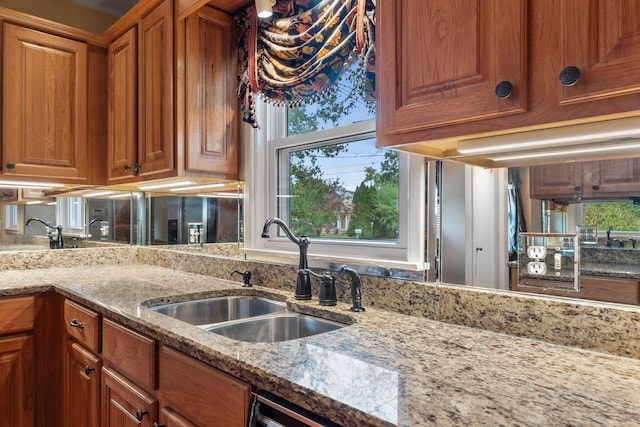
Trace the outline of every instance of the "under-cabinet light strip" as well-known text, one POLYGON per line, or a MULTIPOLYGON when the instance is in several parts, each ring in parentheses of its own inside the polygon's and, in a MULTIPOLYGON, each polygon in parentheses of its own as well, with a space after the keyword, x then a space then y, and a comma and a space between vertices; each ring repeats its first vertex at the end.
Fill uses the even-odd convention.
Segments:
POLYGON ((100 192, 99 192, 83 194, 83 197, 87 198, 94 197, 98 197, 103 196, 110 195, 114 193, 114 191, 102 191, 100 192))
POLYGON ((207 184, 184 187, 183 187, 171 189, 172 192, 185 191, 204 189, 222 187, 226 185, 227 184, 221 183, 216 183, 214 184, 207 184))
POLYGON ((36 182, 14 181, 0 181, 0 187, 22 188, 25 189, 41 189, 56 188, 63 187, 65 184, 49 183, 36 182))
POLYGON ((466 155, 494 154, 535 149, 553 148, 557 147, 562 149, 564 145, 575 145, 600 142, 610 142, 611 140, 640 137, 640 118, 635 118, 620 119, 594 123, 531 131, 513 135, 501 135, 493 137, 480 138, 460 141, 456 150, 461 154, 466 155))
POLYGON ((194 183, 190 181, 181 181, 179 182, 174 182, 158 184, 143 186, 142 186, 138 188, 142 191, 171 188, 191 185, 194 183))
POLYGON ((535 158, 552 157, 559 157, 571 155, 595 153, 604 151, 608 152, 612 151, 625 150, 640 149, 640 144, 636 142, 633 144, 614 144, 616 145, 609 144, 596 147, 559 150, 553 150, 545 152, 525 153, 494 157, 490 157, 490 160, 497 162, 535 158))

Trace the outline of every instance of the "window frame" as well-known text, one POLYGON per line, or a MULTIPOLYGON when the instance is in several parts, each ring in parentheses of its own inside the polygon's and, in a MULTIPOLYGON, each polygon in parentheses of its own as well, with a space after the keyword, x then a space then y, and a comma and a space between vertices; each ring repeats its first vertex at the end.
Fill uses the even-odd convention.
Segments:
POLYGON ((15 231, 15 232, 19 231, 19 227, 20 221, 19 216, 18 205, 13 204, 9 204, 4 207, 5 211, 4 216, 4 222, 3 226, 4 230, 9 231, 15 231))
POLYGON ((56 199, 56 216, 58 224, 62 226, 65 230, 80 233, 84 232, 84 214, 85 206, 84 199, 80 197, 60 197, 56 199), (75 208, 72 206, 75 202, 79 203, 79 207, 75 208))
MULTIPOLYGON (((375 137, 375 120, 369 120, 334 128, 287 137, 286 109, 259 102, 256 106, 256 114, 262 126, 257 131, 245 126, 241 135, 249 147, 245 162, 245 170, 253 171, 247 176, 245 192, 245 245, 242 251, 249 259, 275 260, 292 264, 297 263, 298 249, 285 237, 279 236, 274 226, 269 239, 261 238, 263 225, 267 219, 278 214, 277 198, 279 173, 278 166, 278 149, 300 147, 325 141, 336 143, 368 137, 375 137)), ((399 210, 399 241, 382 241, 312 238, 308 251, 308 257, 311 264, 321 266, 334 262, 359 264, 416 271, 429 269, 424 260, 425 199, 426 161, 420 156, 400 151, 399 194, 399 206, 408 208, 399 210)))

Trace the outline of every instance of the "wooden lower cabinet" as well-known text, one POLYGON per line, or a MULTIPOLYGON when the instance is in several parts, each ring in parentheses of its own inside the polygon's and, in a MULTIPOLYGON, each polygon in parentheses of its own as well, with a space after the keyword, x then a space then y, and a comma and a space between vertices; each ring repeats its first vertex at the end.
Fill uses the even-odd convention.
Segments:
POLYGON ((34 405, 35 388, 34 365, 34 341, 32 335, 19 335, 0 338, 0 397, 0 425, 8 427, 21 427, 34 426, 34 405))
POLYGON ((91 352, 71 340, 67 340, 65 351, 64 364, 64 427, 100 427, 100 393, 102 360, 91 352))
POLYGON ((160 425, 157 427, 196 427, 196 425, 190 422, 171 409, 169 408, 162 408, 160 415, 160 425))
POLYGON ((523 292, 542 294, 616 303, 637 305, 640 304, 640 281, 637 279, 632 279, 583 275, 580 279, 580 291, 576 291, 554 287, 553 281, 546 281, 540 280, 540 286, 520 286, 518 283, 518 274, 517 269, 511 269, 511 290, 523 292), (544 285, 548 282, 548 286, 544 285))
MULTIPOLYGON (((161 346, 159 365, 159 398, 163 408, 170 408, 180 414, 183 419, 199 426, 211 426, 242 427, 246 426, 249 410, 251 386, 218 370, 166 346, 161 346)), ((191 425, 178 422, 168 425, 191 425)))
POLYGON ((102 427, 153 427, 158 419, 158 401, 151 395, 141 388, 131 382, 112 368, 104 367, 102 371, 102 427))

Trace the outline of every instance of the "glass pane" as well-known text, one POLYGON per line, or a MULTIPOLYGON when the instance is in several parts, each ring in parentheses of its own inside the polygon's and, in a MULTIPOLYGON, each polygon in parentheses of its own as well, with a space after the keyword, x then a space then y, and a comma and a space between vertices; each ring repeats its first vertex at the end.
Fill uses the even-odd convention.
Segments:
POLYGON ((295 234, 316 237, 342 239, 397 240, 399 223, 398 206, 398 154, 394 151, 375 148, 375 138, 370 139, 292 151, 281 150, 280 155, 288 155, 289 163, 289 173, 288 180, 284 180, 279 192, 281 216, 288 219, 295 234))
POLYGON ((362 89, 364 87, 362 66, 354 63, 337 82, 336 91, 328 90, 323 94, 322 99, 312 104, 288 109, 288 135, 296 135, 335 127, 367 120, 375 119, 375 101, 365 101, 362 89))
POLYGON ((604 230, 627 231, 636 232, 640 231, 640 207, 635 203, 631 201, 625 202, 613 202, 587 203, 583 204, 583 224, 593 226, 598 230, 604 230))

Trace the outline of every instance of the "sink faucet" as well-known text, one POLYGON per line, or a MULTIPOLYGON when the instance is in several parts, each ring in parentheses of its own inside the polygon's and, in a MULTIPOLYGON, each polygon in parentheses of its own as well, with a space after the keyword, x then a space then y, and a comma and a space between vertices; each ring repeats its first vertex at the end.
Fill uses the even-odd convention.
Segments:
POLYGON ((340 268, 340 272, 347 274, 351 280, 351 294, 352 298, 353 306, 350 310, 356 312, 362 312, 366 310, 362 307, 361 300, 361 294, 362 282, 360 277, 356 270, 351 268, 346 265, 342 265, 340 268))
POLYGON ((284 232, 289 239, 299 247, 299 262, 295 293, 295 298, 301 300, 307 300, 311 299, 311 283, 308 271, 307 251, 310 241, 307 236, 303 236, 297 237, 284 222, 279 218, 274 217, 267 219, 264 225, 261 237, 264 238, 269 238, 269 227, 273 224, 278 225, 284 232))
POLYGON ((47 227, 47 235, 50 241, 50 249, 60 249, 64 247, 64 244, 62 234, 63 227, 60 225, 54 226, 38 218, 29 218, 25 225, 30 226, 31 221, 35 221, 40 223, 47 227), (57 235, 55 239, 52 237, 51 230, 55 228, 57 231, 57 235))
POLYGON ((609 226, 608 230, 606 232, 606 237, 607 235, 606 242, 606 247, 610 247, 612 246, 611 241, 611 231, 613 230, 613 226, 609 226))

